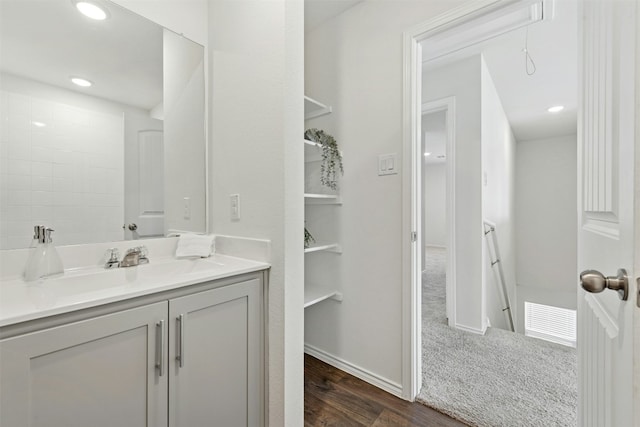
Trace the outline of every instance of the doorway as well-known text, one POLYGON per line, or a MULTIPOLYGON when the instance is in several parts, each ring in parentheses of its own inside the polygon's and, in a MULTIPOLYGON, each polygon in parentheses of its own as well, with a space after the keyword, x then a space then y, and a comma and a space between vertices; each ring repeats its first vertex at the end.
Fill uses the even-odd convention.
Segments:
MULTIPOLYGON (((517 163, 523 160, 516 155, 518 144, 533 150, 539 157, 531 161, 543 168, 557 160, 553 150, 562 144, 573 166, 565 170, 574 178, 563 184, 575 190, 576 97, 565 103, 563 118, 572 117, 568 120, 554 120, 545 126, 525 124, 518 112, 514 113, 508 100, 500 99, 505 86, 492 77, 507 66, 497 68, 492 63, 494 51, 486 50, 489 43, 501 38, 516 36, 510 47, 517 49, 519 71, 530 80, 534 74, 543 75, 552 69, 544 56, 522 51, 529 43, 529 28, 534 35, 533 25, 544 25, 549 14, 543 2, 513 2, 524 6, 527 12, 505 29, 504 24, 518 14, 513 4, 500 10, 499 14, 485 10, 456 27, 457 46, 446 46, 443 41, 450 38, 424 27, 413 65, 418 75, 429 73, 429 77, 415 82, 419 89, 414 107, 441 97, 445 94, 453 95, 458 126, 454 128, 457 158, 452 167, 460 172, 452 177, 457 181, 448 193, 453 205, 446 215, 452 229, 457 249, 449 251, 445 261, 447 268, 452 264, 458 265, 451 276, 447 275, 447 316, 449 327, 483 336, 489 327, 510 329, 510 317, 504 316, 505 310, 513 311, 513 315, 521 330, 524 323, 523 295, 530 299, 534 293, 517 292, 516 257, 517 238, 516 217, 529 197, 524 194, 525 185, 517 191, 516 180, 535 181, 535 171, 522 169, 530 175, 518 177, 517 163), (459 40, 475 32, 480 35, 466 46, 459 40), (488 31, 497 32, 483 40, 488 31), (547 134, 536 133, 546 127, 547 134), (542 147, 550 150, 534 151, 542 147), (423 52, 428 61, 422 61, 423 52), (552 156, 551 162, 544 156, 552 156), (488 233, 492 239, 484 238, 488 233)), ((416 252, 422 252, 411 261, 423 271, 429 250, 426 245, 429 223, 424 219, 427 211, 425 204, 428 183, 424 181, 428 168, 420 148, 412 150, 411 166, 420 172, 422 189, 417 191, 418 202, 412 206, 420 209, 416 252)), ((567 304, 575 307, 575 247, 572 262, 561 266, 568 289, 567 304)), ((411 133, 424 139, 426 122, 423 117, 411 133)), ((566 197, 575 230, 575 195, 566 197)), ((432 331, 417 333, 422 323, 413 326, 414 337, 427 339, 432 331)), ((575 352, 567 349, 567 364, 575 366, 575 352)), ((424 284, 415 283, 414 295, 424 291, 424 284)), ((414 391, 421 389, 421 377, 413 380, 414 391)), ((573 405, 574 418, 577 392, 573 392, 573 402, 566 402, 569 407, 573 405)), ((537 227, 537 234, 544 235, 546 227, 537 227)), ((557 356, 545 362, 549 364, 563 357, 557 356)), ((529 96, 526 103, 539 107, 529 96)), ((422 354, 417 364, 429 359, 422 354)), ((546 109, 556 104, 544 106, 544 114, 550 114, 546 109)), ((530 236, 525 246, 534 244, 530 236)), ((566 240, 575 242, 575 237, 567 236, 566 240)), ((425 314, 423 307, 415 312, 425 314)), ((534 185, 534 193, 542 190, 534 185)), ((556 182, 560 177, 550 174, 556 182)), ((487 366, 486 372, 491 372, 492 366, 487 366)), ((569 18, 577 21, 575 13, 569 18)), ((567 85, 577 81, 575 77, 567 85)))

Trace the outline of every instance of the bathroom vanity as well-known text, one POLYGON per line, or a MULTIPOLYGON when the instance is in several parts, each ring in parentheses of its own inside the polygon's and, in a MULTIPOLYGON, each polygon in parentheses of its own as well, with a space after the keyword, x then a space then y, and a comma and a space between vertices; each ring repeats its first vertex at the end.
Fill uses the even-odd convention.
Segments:
POLYGON ((31 284, 21 280, 5 281, 0 289, 0 425, 5 427, 34 426, 195 426, 203 425, 238 426, 264 426, 265 368, 265 301, 268 264, 224 255, 215 255, 208 259, 180 260, 170 258, 131 268, 110 270, 98 269, 66 273, 64 277, 44 280, 31 284))

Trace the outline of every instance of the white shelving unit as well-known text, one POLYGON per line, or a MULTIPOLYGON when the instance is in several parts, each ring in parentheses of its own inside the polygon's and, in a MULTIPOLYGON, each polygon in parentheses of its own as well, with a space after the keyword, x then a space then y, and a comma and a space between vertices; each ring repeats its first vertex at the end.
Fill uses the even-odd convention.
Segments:
POLYGON ((331 106, 327 106, 309 97, 305 96, 304 99, 304 111, 305 120, 329 114, 333 111, 331 106))
MULTIPOLYGON (((335 284, 329 286, 325 286, 305 280, 305 291, 304 308, 308 307, 326 300, 331 299, 338 301, 342 301, 342 294, 339 290, 334 288, 335 284)), ((325 242, 316 244, 304 249, 305 256, 305 263, 327 262, 327 255, 314 255, 314 253, 327 252, 337 254, 342 254, 342 248, 340 244, 336 242, 325 242)), ((310 209, 314 209, 313 205, 340 205, 342 202, 339 194, 327 193, 314 192, 304 193, 305 205, 310 209)), ((322 145, 305 139, 303 141, 305 145, 305 169, 310 168, 319 168, 318 164, 322 159, 322 145)), ((304 102, 305 108, 305 120, 322 116, 332 112, 332 107, 323 104, 309 97, 305 96, 304 102)), ((317 189, 312 185, 312 190, 321 191, 323 189, 317 189)), ((315 176, 310 180, 315 183, 315 176)), ((331 265, 326 268, 330 269, 331 265)))
POLYGON ((326 300, 331 299, 338 301, 342 301, 343 299, 342 293, 338 292, 337 290, 331 291, 327 291, 321 288, 317 288, 309 284, 305 284, 305 292, 304 309, 310 306, 326 300))
POLYGON ((304 193, 305 201, 305 205, 314 205, 323 204, 321 205, 330 204, 338 204, 338 205, 342 203, 341 199, 339 195, 310 193, 304 193))
MULTIPOLYGON (((322 160, 322 145, 318 143, 305 139, 304 138, 305 150, 305 162, 319 161, 322 160)), ((340 149, 340 153, 342 156, 342 152, 340 149)))
POLYGON ((330 243, 332 244, 316 245, 305 248, 304 252, 306 253, 310 253, 324 251, 338 253, 342 253, 342 249, 340 245, 336 243, 330 243))

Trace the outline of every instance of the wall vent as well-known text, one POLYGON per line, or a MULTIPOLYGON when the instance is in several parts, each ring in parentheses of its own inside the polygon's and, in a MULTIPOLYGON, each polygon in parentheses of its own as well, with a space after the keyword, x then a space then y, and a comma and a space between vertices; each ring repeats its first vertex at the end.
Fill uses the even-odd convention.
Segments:
POLYGON ((576 310, 567 309, 553 306, 539 304, 525 301, 525 335, 573 347, 576 347, 576 310))

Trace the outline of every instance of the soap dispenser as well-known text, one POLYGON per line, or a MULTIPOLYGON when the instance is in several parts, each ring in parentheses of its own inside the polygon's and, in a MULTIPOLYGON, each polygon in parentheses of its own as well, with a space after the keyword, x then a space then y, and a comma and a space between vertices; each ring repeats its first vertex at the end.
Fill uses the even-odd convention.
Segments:
POLYGON ((34 234, 30 248, 28 257, 23 274, 25 281, 33 281, 41 277, 39 265, 40 265, 41 251, 41 242, 44 238, 45 226, 37 225, 34 228, 34 234))
POLYGON ((34 229, 34 240, 37 240, 37 244, 34 250, 30 253, 24 273, 24 279, 27 281, 33 281, 42 278, 64 273, 64 270, 62 262, 52 241, 51 234, 54 230, 43 226, 36 226, 34 229))
POLYGON ((45 268, 45 274, 41 277, 46 277, 60 274, 64 273, 64 270, 62 262, 57 250, 52 241, 51 234, 54 230, 50 228, 46 228, 44 232, 43 252, 43 256, 45 268))

